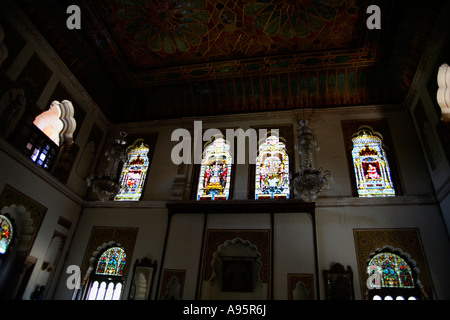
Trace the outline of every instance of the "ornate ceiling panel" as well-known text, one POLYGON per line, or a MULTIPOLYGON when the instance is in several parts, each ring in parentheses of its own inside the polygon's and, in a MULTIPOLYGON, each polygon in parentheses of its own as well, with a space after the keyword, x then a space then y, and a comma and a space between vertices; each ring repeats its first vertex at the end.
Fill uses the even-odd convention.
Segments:
POLYGON ((379 37, 367 37, 368 28, 360 28, 364 21, 366 1, 344 0, 309 0, 305 1, 285 0, 238 1, 234 0, 161 0, 157 1, 131 0, 112 1, 85 1, 84 5, 89 12, 91 18, 88 24, 92 37, 111 65, 118 66, 117 75, 125 82, 140 86, 193 80, 227 77, 231 75, 246 76, 271 73, 292 72, 330 67, 361 66, 373 65, 379 37))
POLYGON ((279 110, 309 107, 323 107, 403 102, 443 1, 424 2, 419 0, 411 0, 406 7, 401 1, 378 0, 119 0, 79 1, 82 14, 82 29, 74 31, 64 28, 67 17, 65 10, 74 1, 68 0, 17 0, 24 11, 88 91, 112 122, 124 122, 208 115, 279 110), (382 30, 369 30, 366 26, 367 6, 377 4, 382 10, 382 30))

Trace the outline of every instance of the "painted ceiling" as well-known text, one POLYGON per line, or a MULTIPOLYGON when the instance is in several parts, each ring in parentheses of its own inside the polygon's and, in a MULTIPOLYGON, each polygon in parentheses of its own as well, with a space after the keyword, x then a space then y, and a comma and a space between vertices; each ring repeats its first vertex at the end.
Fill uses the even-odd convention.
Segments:
POLYGON ((30 0, 17 0, 22 8, 113 123, 195 116, 308 108, 402 102, 406 95, 442 2, 438 1, 427 2, 411 0, 406 7, 402 1, 382 0, 206 0, 80 0, 82 29, 69 31, 66 27, 66 8, 74 1, 30 0), (369 30, 366 26, 367 6, 377 4, 382 10, 382 30, 369 30))

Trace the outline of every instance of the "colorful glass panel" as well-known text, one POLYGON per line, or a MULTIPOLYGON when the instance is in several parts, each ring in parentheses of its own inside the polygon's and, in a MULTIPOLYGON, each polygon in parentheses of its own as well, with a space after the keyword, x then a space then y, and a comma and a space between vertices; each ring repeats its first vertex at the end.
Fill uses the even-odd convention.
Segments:
POLYGON ((11 242, 13 235, 13 230, 11 222, 6 216, 2 215, 0 215, 0 254, 2 254, 6 253, 7 249, 11 242))
POLYGON ((374 256, 370 261, 368 266, 368 270, 370 270, 369 277, 377 272, 380 277, 379 279, 381 288, 414 288, 414 281, 411 270, 409 266, 404 259, 397 255, 392 253, 381 253, 374 256))
POLYGON ((114 247, 105 251, 100 257, 98 261, 96 271, 95 273, 99 275, 103 275, 122 276, 122 272, 124 267, 126 263, 126 256, 125 252, 122 248, 118 247, 114 247))
POLYGON ((381 138, 373 134, 372 130, 362 130, 352 139, 353 145, 352 155, 358 194, 360 197, 395 196, 395 192, 392 181, 389 166, 385 152, 382 146, 382 142, 381 138))
POLYGON ((197 200, 228 200, 231 180, 231 169, 232 160, 229 143, 222 138, 216 138, 205 147, 201 164, 197 195, 197 200))
POLYGON ((148 170, 149 162, 148 154, 149 148, 142 139, 138 139, 127 151, 127 161, 124 163, 119 182, 120 186, 120 190, 113 200, 117 201, 137 201, 140 199, 148 170))
POLYGON ((289 172, 289 157, 286 152, 286 147, 284 143, 280 141, 277 136, 274 135, 267 138, 264 142, 260 144, 258 149, 259 151, 256 159, 255 186, 255 199, 288 199, 290 195, 289 172))

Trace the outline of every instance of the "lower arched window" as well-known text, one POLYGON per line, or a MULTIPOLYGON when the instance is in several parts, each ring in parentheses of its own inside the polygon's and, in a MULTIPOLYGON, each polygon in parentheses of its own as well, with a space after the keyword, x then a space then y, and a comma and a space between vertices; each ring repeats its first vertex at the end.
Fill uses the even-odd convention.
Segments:
POLYGON ((97 260, 95 266, 95 271, 91 278, 89 291, 86 300, 119 300, 121 296, 123 285, 122 271, 126 263, 126 254, 123 248, 117 246, 106 249, 97 260))
POLYGON ((2 214, 0 214, 0 254, 4 254, 7 252, 8 248, 12 241, 13 237, 13 229, 12 224, 8 217, 2 214))
POLYGON ((379 250, 371 255, 367 268, 369 293, 369 300, 422 300, 421 287, 419 279, 419 270, 416 268, 415 263, 408 254, 403 253, 399 248, 395 250, 387 246, 383 250, 379 250))

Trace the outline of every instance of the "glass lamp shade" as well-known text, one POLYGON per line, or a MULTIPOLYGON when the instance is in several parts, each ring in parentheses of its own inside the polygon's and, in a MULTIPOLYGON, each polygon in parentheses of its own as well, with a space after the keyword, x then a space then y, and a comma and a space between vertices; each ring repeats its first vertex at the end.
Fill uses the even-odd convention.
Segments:
POLYGON ((101 201, 107 201, 115 197, 119 191, 120 187, 118 183, 114 181, 107 177, 102 177, 97 179, 93 180, 92 184, 93 190, 98 196, 101 201))
POLYGON ((313 202, 321 192, 325 189, 329 189, 330 185, 332 182, 331 172, 327 170, 323 171, 322 169, 303 169, 295 176, 293 181, 295 193, 303 200, 306 202, 313 202))

